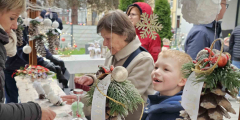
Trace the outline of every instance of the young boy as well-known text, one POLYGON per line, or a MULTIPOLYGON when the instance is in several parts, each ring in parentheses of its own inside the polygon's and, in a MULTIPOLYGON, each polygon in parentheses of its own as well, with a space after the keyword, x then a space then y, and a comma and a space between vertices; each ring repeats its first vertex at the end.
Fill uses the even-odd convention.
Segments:
POLYGON ((187 54, 176 50, 166 50, 164 51, 163 51, 159 54, 157 62, 155 63, 155 67, 151 74, 153 85, 154 90, 158 92, 154 95, 148 95, 147 106, 144 110, 144 114, 143 115, 142 120, 176 120, 176 118, 182 118, 180 117, 179 116, 180 112, 178 112, 184 109, 181 105, 180 100, 181 102, 182 91, 187 79, 183 77, 181 70, 182 65, 189 62, 193 62, 192 61, 191 57, 187 54))

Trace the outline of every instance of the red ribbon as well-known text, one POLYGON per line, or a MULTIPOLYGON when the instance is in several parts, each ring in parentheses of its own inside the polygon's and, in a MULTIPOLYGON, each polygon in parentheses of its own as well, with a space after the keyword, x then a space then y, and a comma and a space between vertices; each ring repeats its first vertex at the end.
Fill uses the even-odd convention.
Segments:
POLYGON ((12 79, 13 77, 17 72, 17 70, 11 75, 12 79))

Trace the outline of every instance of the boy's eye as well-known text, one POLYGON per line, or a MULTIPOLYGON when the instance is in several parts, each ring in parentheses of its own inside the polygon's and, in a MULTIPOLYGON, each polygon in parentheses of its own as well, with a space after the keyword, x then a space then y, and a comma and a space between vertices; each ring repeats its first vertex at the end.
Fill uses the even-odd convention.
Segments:
POLYGON ((164 70, 166 71, 170 71, 166 68, 164 70))
POLYGON ((10 18, 10 20, 14 20, 14 18, 10 18))
POLYGON ((153 68, 156 69, 158 69, 158 67, 153 68))

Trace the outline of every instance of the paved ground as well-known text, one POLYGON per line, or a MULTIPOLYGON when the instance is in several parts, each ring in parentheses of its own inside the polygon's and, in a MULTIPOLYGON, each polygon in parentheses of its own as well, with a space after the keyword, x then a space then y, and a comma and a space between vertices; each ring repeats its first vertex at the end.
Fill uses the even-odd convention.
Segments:
POLYGON ((230 100, 231 103, 233 107, 237 114, 236 115, 232 114, 230 114, 231 118, 232 119, 226 119, 226 118, 223 120, 238 120, 239 112, 240 105, 238 102, 237 104, 235 100, 230 100))

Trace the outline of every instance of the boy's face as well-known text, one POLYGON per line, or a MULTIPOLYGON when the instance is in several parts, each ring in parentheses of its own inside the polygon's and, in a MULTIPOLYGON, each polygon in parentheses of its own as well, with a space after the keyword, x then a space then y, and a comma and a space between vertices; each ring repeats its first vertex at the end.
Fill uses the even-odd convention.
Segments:
POLYGON ((180 66, 176 60, 170 57, 162 57, 162 55, 160 55, 156 63, 155 62, 155 67, 151 75, 154 90, 158 91, 162 94, 160 95, 168 96, 172 96, 181 91, 182 87, 185 85, 186 79, 185 79, 181 76, 181 72, 180 66))

